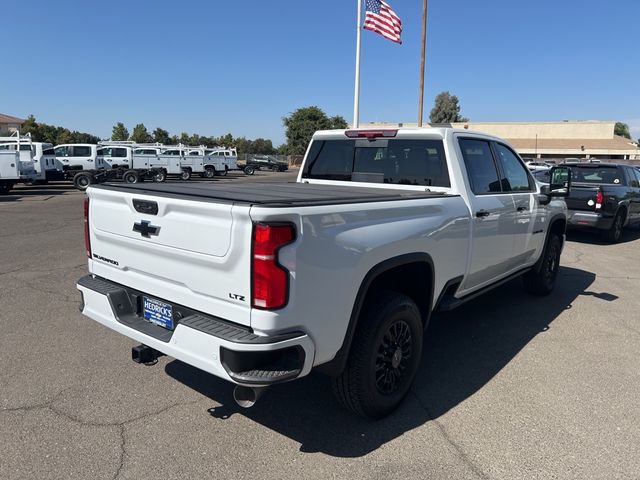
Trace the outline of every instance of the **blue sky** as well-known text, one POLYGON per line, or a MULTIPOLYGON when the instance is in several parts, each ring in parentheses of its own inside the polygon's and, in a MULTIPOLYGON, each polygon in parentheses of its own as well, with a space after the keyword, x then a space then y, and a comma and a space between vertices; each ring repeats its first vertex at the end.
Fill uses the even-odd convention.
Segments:
MULTIPOLYGON (((0 83, 0 112, 23 117, 33 112, 38 120, 108 137, 115 122, 123 121, 131 131, 135 123, 143 122, 150 130, 158 126, 174 132, 271 138, 277 145, 285 139, 281 118, 301 106, 318 105, 330 115, 352 116, 356 0, 278 0, 147 2, 133 0, 95 1, 58 0, 52 1, 23 0, 13 3, 3 25, 3 70, 0 83)), ((446 89, 459 96, 463 114, 475 121, 547 121, 567 119, 623 120, 631 124, 635 138, 640 137, 640 0, 541 0, 525 2, 521 0, 429 0, 429 14, 425 108, 427 116, 436 94, 446 89)), ((388 0, 404 22, 403 45, 399 46, 371 32, 363 31, 361 121, 416 122, 422 0, 388 0)))

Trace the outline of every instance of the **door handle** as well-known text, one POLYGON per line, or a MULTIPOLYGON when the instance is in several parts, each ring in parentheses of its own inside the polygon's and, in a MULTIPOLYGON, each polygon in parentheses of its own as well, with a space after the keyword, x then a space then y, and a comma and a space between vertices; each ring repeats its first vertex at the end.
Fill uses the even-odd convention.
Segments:
POLYGON ((484 210, 481 210, 477 211, 475 215, 479 218, 486 217, 490 215, 490 212, 486 210, 482 209, 484 210))
POLYGON ((529 209, 526 207, 520 206, 522 207, 518 207, 517 210, 519 212, 525 211, 529 209))

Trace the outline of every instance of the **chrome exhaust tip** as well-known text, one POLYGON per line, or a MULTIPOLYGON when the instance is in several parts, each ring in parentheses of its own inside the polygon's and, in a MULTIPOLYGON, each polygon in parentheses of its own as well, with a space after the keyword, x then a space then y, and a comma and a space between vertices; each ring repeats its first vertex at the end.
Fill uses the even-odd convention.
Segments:
POLYGON ((233 392, 233 398, 237 405, 243 408, 250 408, 254 406, 258 400, 264 393, 268 387, 249 387, 240 385, 236 385, 233 392))

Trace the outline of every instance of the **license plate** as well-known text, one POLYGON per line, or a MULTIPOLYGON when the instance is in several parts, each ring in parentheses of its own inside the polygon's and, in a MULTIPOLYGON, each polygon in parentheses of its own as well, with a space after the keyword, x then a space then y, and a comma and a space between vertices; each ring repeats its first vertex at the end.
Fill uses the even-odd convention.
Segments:
POLYGON ((149 297, 143 297, 143 317, 147 320, 164 328, 171 330, 174 328, 173 322, 172 309, 171 305, 149 297))

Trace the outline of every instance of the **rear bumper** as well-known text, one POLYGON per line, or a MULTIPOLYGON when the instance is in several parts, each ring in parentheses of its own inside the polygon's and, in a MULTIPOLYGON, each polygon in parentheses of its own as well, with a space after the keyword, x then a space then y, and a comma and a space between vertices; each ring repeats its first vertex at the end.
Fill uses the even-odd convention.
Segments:
POLYGON ((146 321, 139 313, 137 300, 143 293, 91 275, 80 278, 77 284, 82 299, 80 309, 84 315, 128 337, 151 347, 163 353, 236 384, 251 386, 265 386, 292 380, 307 375, 311 370, 315 353, 314 343, 305 332, 290 332, 269 336, 256 335, 248 328, 174 304, 175 317, 180 317, 174 330, 170 331, 146 321))
POLYGON ((568 212, 568 225, 572 227, 586 227, 595 228, 603 230, 607 230, 610 229, 613 223, 613 216, 605 215, 601 213, 570 210, 568 212))

